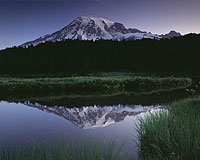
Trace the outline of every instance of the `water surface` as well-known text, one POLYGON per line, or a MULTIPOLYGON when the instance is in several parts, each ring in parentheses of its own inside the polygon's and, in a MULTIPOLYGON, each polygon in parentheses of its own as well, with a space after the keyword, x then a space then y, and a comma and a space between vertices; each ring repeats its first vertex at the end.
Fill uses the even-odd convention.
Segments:
POLYGON ((110 140, 114 138, 117 144, 120 145, 124 142, 127 142, 124 148, 124 151, 129 151, 130 154, 137 155, 137 144, 133 140, 133 139, 137 141, 135 128, 139 118, 148 112, 156 109, 161 107, 158 105, 145 106, 137 105, 126 105, 104 106, 89 106, 76 108, 68 108, 60 106, 50 107, 41 105, 36 103, 32 104, 28 102, 24 103, 10 103, 3 101, 0 104, 0 142, 5 142, 11 144, 14 142, 19 143, 29 141, 30 139, 35 140, 39 140, 47 138, 53 140, 58 137, 65 137, 75 144, 81 141, 92 139, 97 139, 105 142, 110 140))

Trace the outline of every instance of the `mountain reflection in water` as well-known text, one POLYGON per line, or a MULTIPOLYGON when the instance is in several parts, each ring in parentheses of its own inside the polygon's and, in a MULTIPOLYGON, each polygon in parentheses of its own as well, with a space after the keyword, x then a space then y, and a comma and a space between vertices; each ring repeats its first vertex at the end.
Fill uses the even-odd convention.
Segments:
POLYGON ((124 106, 125 105, 105 106, 104 107, 93 105, 95 106, 90 106, 78 108, 74 108, 58 107, 57 106, 53 107, 44 106, 37 103, 33 104, 28 102, 23 103, 28 107, 36 108, 45 112, 52 113, 59 116, 64 118, 80 128, 85 129, 97 128, 106 127, 117 122, 121 122, 122 121, 128 116, 135 116, 145 112, 150 111, 153 109, 160 108, 160 106, 149 106, 132 105, 128 105, 124 106))

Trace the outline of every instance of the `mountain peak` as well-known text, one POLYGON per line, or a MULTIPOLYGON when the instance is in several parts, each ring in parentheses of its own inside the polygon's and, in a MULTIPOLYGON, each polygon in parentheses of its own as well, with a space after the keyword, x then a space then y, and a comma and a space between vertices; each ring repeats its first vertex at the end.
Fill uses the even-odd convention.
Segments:
POLYGON ((171 30, 168 34, 162 35, 160 36, 164 39, 168 39, 176 37, 178 37, 182 36, 180 33, 173 30, 171 30))
POLYGON ((25 47, 27 47, 32 45, 35 46, 41 43, 44 43, 50 41, 50 42, 63 41, 67 39, 71 39, 73 40, 77 39, 82 40, 92 40, 94 41, 102 39, 103 40, 115 40, 119 41, 124 40, 131 40, 144 39, 142 38, 149 39, 156 39, 169 38, 181 36, 178 32, 172 31, 168 34, 159 36, 159 35, 144 31, 141 31, 135 28, 126 28, 122 23, 114 22, 110 20, 104 18, 94 17, 78 17, 68 25, 60 30, 52 34, 49 34, 41 37, 33 41, 28 42, 20 46, 25 47))
POLYGON ((94 20, 95 24, 100 25, 98 24, 104 23, 108 25, 109 26, 111 26, 115 23, 112 21, 104 18, 98 17, 79 17, 76 19, 80 20, 80 19, 85 22, 87 23, 87 22, 92 20, 93 22, 94 20))

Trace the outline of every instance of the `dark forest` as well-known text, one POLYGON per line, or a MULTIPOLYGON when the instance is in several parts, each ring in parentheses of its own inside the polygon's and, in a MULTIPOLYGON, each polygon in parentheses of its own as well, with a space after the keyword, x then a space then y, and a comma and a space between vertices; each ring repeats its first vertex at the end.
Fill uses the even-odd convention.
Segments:
POLYGON ((61 73, 65 74, 84 73, 107 72, 125 71, 136 72, 163 73, 176 74, 176 73, 183 74, 187 73, 194 74, 199 72, 200 66, 199 60, 200 54, 200 35, 194 34, 190 34, 185 36, 171 39, 155 40, 146 39, 131 41, 115 41, 101 40, 93 42, 94 41, 67 40, 62 42, 47 42, 34 47, 30 45, 28 48, 16 47, 10 48, 0 51, 0 74, 56 74, 61 73))

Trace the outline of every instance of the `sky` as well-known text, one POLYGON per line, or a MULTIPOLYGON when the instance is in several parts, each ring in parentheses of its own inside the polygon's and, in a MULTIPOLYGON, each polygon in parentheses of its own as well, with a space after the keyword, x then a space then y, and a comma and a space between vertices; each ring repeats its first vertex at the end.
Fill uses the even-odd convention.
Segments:
POLYGON ((54 32, 64 27, 78 17, 83 16, 103 17, 113 21, 123 23, 128 28, 134 28, 158 34, 166 34, 171 30, 175 30, 183 34, 192 33, 200 33, 200 0, 0 0, 0 49, 8 47, 17 46, 26 42, 54 32))

